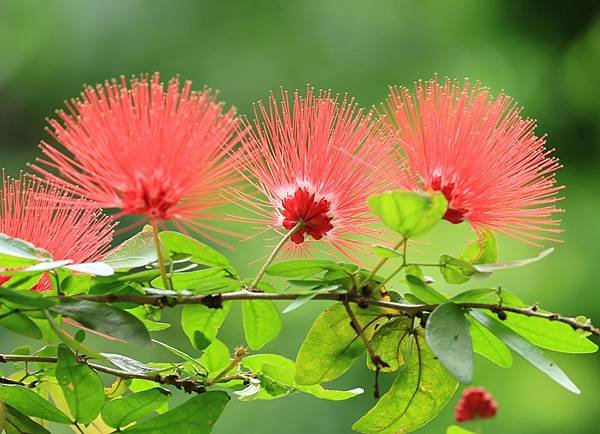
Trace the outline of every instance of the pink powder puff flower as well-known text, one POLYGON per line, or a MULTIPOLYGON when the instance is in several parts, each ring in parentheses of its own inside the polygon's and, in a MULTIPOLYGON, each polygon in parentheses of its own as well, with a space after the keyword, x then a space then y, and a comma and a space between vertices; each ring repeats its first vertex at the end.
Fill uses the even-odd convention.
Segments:
POLYGON ((45 157, 30 166, 47 179, 60 185, 72 194, 88 199, 90 207, 119 209, 118 217, 128 214, 142 215, 152 221, 172 221, 182 230, 181 222, 208 238, 212 238, 206 231, 220 231, 207 221, 216 217, 209 210, 222 204, 221 188, 232 185, 239 180, 235 168, 236 158, 228 158, 235 143, 238 123, 233 108, 223 113, 223 106, 207 88, 199 92, 191 91, 191 82, 186 81, 180 89, 179 78, 172 78, 165 86, 160 80, 159 73, 150 76, 132 77, 129 86, 124 77, 93 87, 87 85, 79 98, 67 103, 67 111, 57 111, 58 119, 49 120, 49 133, 64 149, 42 142, 41 147, 45 157))
POLYGON ((377 220, 369 212, 366 201, 368 196, 391 187, 390 177, 383 176, 384 171, 399 172, 393 164, 383 165, 388 159, 387 137, 372 112, 365 113, 356 107, 354 100, 344 97, 341 102, 328 91, 316 94, 309 86, 304 97, 295 92, 291 103, 287 92, 283 90, 281 102, 271 93, 268 103, 258 102, 255 107, 254 129, 250 128, 243 142, 245 167, 250 174, 250 180, 264 196, 266 201, 238 191, 238 200, 259 217, 246 219, 269 229, 290 231, 301 221, 301 226, 291 237, 289 247, 305 247, 308 240, 323 240, 347 257, 365 241, 360 237, 377 235, 377 231, 370 226, 377 220))
POLYGON ((465 390, 462 395, 455 409, 455 420, 460 423, 477 419, 494 418, 497 412, 497 403, 485 389, 478 387, 474 387, 465 390))
POLYGON ((490 229, 536 246, 545 240, 557 241, 551 235, 560 231, 559 222, 551 216, 560 211, 556 206, 557 192, 563 187, 555 185, 555 172, 560 166, 558 160, 550 155, 553 151, 544 148, 545 136, 538 137, 534 134, 535 120, 521 118, 519 109, 511 98, 502 93, 494 99, 487 89, 477 84, 471 87, 467 80, 461 88, 460 82, 447 79, 442 83, 436 79, 417 83, 414 96, 407 88, 391 88, 387 106, 391 127, 397 132, 401 159, 409 166, 413 189, 441 191, 450 203, 444 218, 453 224, 467 221, 477 233, 484 229, 490 229))
MULTIPOLYGON (((3 177, 2 188, 0 192, 0 233, 26 241, 49 252, 54 260, 71 260, 75 263, 93 262, 102 259, 109 249, 112 240, 114 223, 111 218, 102 214, 98 209, 88 208, 86 203, 81 207, 72 206, 69 202, 75 200, 62 190, 50 184, 40 184, 34 181, 21 178, 17 180, 3 177)), ((51 285, 46 275, 33 289, 40 291, 50 289, 51 285)), ((11 276, 0 276, 0 285, 8 280, 11 276)))

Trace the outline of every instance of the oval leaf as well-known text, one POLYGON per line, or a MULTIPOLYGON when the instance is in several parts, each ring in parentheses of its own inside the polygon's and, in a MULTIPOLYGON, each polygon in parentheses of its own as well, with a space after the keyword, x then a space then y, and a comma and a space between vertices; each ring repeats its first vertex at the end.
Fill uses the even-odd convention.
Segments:
POLYGON ((421 336, 417 335, 403 341, 403 349, 406 354, 407 360, 406 366, 400 373, 388 392, 382 396, 375 406, 365 415, 352 426, 353 430, 367 434, 388 434, 407 433, 422 427, 440 413, 455 393, 458 383, 438 361, 421 336))
POLYGON ((217 336, 219 329, 226 317, 230 309, 230 303, 223 303, 222 308, 210 308, 204 305, 186 305, 183 309, 181 319, 181 324, 184 331, 193 346, 200 350, 206 349, 217 336))
POLYGON ((159 235, 162 242, 169 255, 180 254, 189 256, 189 261, 195 263, 205 265, 209 267, 229 267, 230 263, 228 259, 219 252, 211 247, 195 239, 180 233, 171 231, 162 231, 159 235))
POLYGON ((120 428, 125 426, 148 415, 162 406, 170 399, 170 394, 163 389, 159 388, 155 388, 125 396, 126 397, 114 399, 105 404, 102 410, 101 416, 105 423, 114 428, 120 428))
POLYGON ((52 310, 72 319, 78 322, 84 326, 124 341, 143 347, 151 346, 152 344, 149 333, 143 323, 135 316, 128 312, 106 304, 83 300, 75 300, 63 299, 59 305, 52 307, 52 310))
POLYGON ((94 420, 100 412, 104 404, 104 385, 98 374, 90 368, 87 364, 79 362, 71 351, 63 344, 58 345, 58 359, 55 372, 57 380, 61 388, 70 411, 72 415, 78 423, 87 424, 94 420))
POLYGON ((377 214, 384 224, 396 232, 400 233, 406 238, 413 238, 424 234, 434 227, 442 218, 446 211, 447 205, 447 201, 442 193, 437 192, 432 195, 401 190, 397 190, 369 197, 368 202, 370 209, 377 214))
POLYGON ((278 336, 281 330, 282 325, 279 311, 273 302, 268 300, 242 300, 243 325, 246 341, 251 349, 258 350, 278 336))
POLYGON ((5 385, 0 387, 0 400, 31 417, 39 418, 54 422, 70 425, 71 421, 67 415, 52 405, 46 400, 32 390, 22 386, 5 385))
POLYGON ((156 249, 154 244, 152 228, 148 226, 140 232, 113 249, 111 253, 104 258, 104 262, 115 270, 125 270, 133 268, 142 267, 157 261, 156 249))
POLYGON ((489 316, 482 312, 473 310, 470 314, 499 338, 514 351, 520 355, 534 366, 566 389, 579 395, 580 391, 577 387, 558 366, 544 355, 543 351, 531 344, 529 341, 522 337, 499 321, 489 316))
POLYGON ((438 306, 431 314, 427 322, 426 331, 426 340, 434 354, 436 354, 439 360, 448 370, 453 375, 462 383, 471 383, 473 376, 473 352, 469 324, 462 309, 454 303, 446 303, 438 306))
POLYGON ((209 434, 222 412, 229 399, 228 394, 222 391, 216 391, 212 392, 205 392, 190 399, 177 407, 151 419, 138 423, 122 431, 127 433, 154 434, 209 434))

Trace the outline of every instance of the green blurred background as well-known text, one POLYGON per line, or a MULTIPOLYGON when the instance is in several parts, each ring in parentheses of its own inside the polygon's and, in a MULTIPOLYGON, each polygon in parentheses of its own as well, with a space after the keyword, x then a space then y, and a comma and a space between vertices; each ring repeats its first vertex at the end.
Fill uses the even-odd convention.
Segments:
MULTIPOLYGON (((92 84, 120 74, 160 71, 165 78, 175 74, 194 81, 196 88, 206 85, 220 90, 223 99, 248 114, 252 103, 278 87, 302 88, 307 84, 353 94, 365 107, 382 101, 390 84, 406 84, 438 74, 481 81, 497 92, 503 89, 525 107, 524 116, 538 118, 540 135, 543 131, 565 165, 558 178, 565 186, 564 242, 553 256, 537 265, 496 275, 490 284, 501 282, 529 302, 543 301, 543 307, 569 314, 584 313, 600 321, 600 296, 594 276, 600 251, 598 188, 600 184, 600 11, 598 0, 566 2, 513 0, 411 1, 388 0, 222 1, 155 1, 0 0, 0 163, 13 175, 37 154, 36 144, 44 137, 44 118, 63 105, 62 101, 78 94, 83 83, 92 84)), ((475 384, 487 387, 499 401, 499 417, 485 424, 485 433, 589 434, 599 432, 600 356, 553 356, 583 390, 582 396, 573 396, 518 359, 511 370, 503 370, 478 357, 475 384)), ((355 400, 333 403, 299 395, 272 402, 232 402, 213 432, 220 434, 288 434, 349 434, 351 424, 374 403, 370 393, 373 378, 360 363, 334 386, 353 388, 362 385, 368 392, 355 400)), ((293 359, 311 321, 324 306, 315 304, 284 316, 285 331, 264 352, 279 352, 293 359)), ((443 223, 430 238, 437 243, 425 248, 431 257, 442 252, 457 252, 472 234, 465 228, 443 223)), ((246 264, 248 251, 254 259, 265 255, 265 239, 255 239, 234 254, 234 262, 247 276, 256 271, 257 264, 246 264)), ((237 309, 223 328, 223 340, 231 345, 244 342, 237 309)), ((536 250, 502 238, 501 255, 505 259, 535 254, 536 250)), ((442 415, 420 432, 441 434, 452 421, 452 408, 458 396, 442 415)), ((162 333, 162 338, 192 351, 177 327, 162 333)), ((22 341, 3 330, 0 334, 0 351, 8 351, 22 341)), ((99 341, 102 350, 131 352, 99 341)), ((143 360, 149 360, 151 353, 132 353, 143 360)), ((170 356, 157 352, 165 361, 170 356)))

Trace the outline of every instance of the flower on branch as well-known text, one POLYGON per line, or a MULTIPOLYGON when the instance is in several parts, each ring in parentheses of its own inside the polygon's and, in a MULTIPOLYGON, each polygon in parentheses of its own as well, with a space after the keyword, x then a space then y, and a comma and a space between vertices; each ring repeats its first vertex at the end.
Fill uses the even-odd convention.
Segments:
MULTIPOLYGON (((68 193, 53 184, 41 184, 30 179, 12 179, 3 177, 0 195, 1 208, 0 213, 0 233, 26 241, 49 252, 54 260, 71 260, 76 263, 99 261, 109 250, 113 235, 114 221, 97 209, 89 208, 89 204, 74 198, 68 193)), ((34 289, 41 291, 52 288, 46 275, 34 289)), ((0 283, 6 282, 11 276, 0 276, 0 283)))
POLYGON ((389 126, 396 132, 399 145, 398 155, 402 165, 408 165, 413 189, 442 192, 450 203, 444 218, 452 223, 468 222, 478 233, 485 228, 499 232, 533 245, 540 245, 543 240, 556 241, 552 235, 559 232, 559 220, 552 216, 560 211, 556 206, 557 194, 563 187, 555 185, 555 172, 560 166, 559 160, 551 156, 553 149, 545 149, 545 136, 537 137, 534 132, 536 124, 534 120, 522 118, 520 109, 509 96, 502 93, 493 99, 488 89, 476 84, 472 86, 466 79, 464 84, 446 79, 442 84, 436 79, 417 83, 414 95, 407 88, 391 88, 385 111, 389 111, 389 126))
POLYGON ((287 92, 282 90, 281 102, 272 93, 266 103, 260 102, 255 105, 254 129, 249 126, 249 132, 243 140, 243 157, 250 180, 264 196, 266 200, 236 190, 237 197, 255 217, 247 218, 246 221, 277 230, 290 230, 301 224, 290 239, 289 248, 305 247, 308 240, 321 240, 347 256, 360 245, 362 236, 374 236, 378 232, 370 226, 376 221, 369 213, 366 201, 367 197, 392 186, 391 178, 401 178, 400 170, 391 164, 385 164, 389 159, 386 143, 388 138, 371 111, 367 113, 357 107, 353 99, 332 95, 330 91, 316 93, 309 86, 304 97, 295 91, 291 102, 287 92), (383 176, 383 171, 393 173, 395 176, 383 176))
POLYGON ((459 423, 478 419, 493 418, 497 412, 497 403, 485 389, 478 387, 465 389, 455 409, 455 420, 459 423))
POLYGON ((160 80, 159 73, 150 76, 132 77, 129 86, 124 77, 93 87, 87 85, 79 98, 67 103, 67 111, 58 110, 58 119, 49 120, 49 133, 63 148, 42 141, 41 148, 45 156, 30 166, 48 180, 57 183, 76 196, 88 198, 90 207, 119 209, 118 217, 128 214, 141 215, 156 221, 173 221, 181 230, 181 222, 210 239, 208 232, 221 231, 208 222, 196 220, 214 218, 211 209, 222 204, 221 188, 238 182, 235 169, 237 159, 230 154, 236 142, 238 122, 233 109, 223 112, 223 104, 216 101, 217 96, 207 89, 197 92, 191 90, 191 82, 187 81, 181 86, 178 78, 173 78, 165 85, 160 80))

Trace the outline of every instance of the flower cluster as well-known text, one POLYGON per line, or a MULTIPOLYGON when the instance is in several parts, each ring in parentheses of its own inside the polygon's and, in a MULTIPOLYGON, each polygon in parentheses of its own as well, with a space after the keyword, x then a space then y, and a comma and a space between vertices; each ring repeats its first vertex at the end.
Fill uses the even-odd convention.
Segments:
POLYGON ((554 174, 560 164, 544 146, 545 138, 534 135, 535 122, 521 117, 519 108, 503 93, 493 99, 485 87, 448 80, 417 83, 414 94, 404 88, 392 88, 383 113, 362 110, 351 98, 309 88, 290 97, 284 89, 279 99, 272 93, 266 103, 256 103, 253 121, 237 118, 233 109, 226 110, 209 89, 194 92, 190 82, 181 83, 177 77, 162 84, 159 74, 109 81, 95 87, 88 86, 50 121, 48 131, 56 143, 41 142, 43 156, 30 166, 45 183, 3 181, 1 231, 48 249, 57 258, 80 260, 100 258, 110 241, 111 223, 97 211, 104 208, 117 210, 116 219, 129 214, 141 215, 155 225, 169 221, 182 231, 187 227, 212 240, 219 229, 216 209, 230 200, 253 215, 236 219, 289 234, 289 247, 302 249, 317 242, 350 257, 367 240, 380 234, 366 205, 367 196, 390 189, 405 188, 424 192, 441 191, 450 203, 444 217, 450 223, 468 222, 477 233, 487 228, 536 245, 559 233, 556 202, 560 187, 555 184, 554 174))
POLYGON ((465 390, 462 395, 455 409, 455 420, 460 423, 478 419, 494 418, 497 412, 497 404, 490 394, 480 387, 474 387, 465 390))

